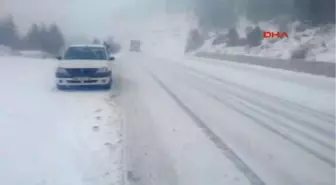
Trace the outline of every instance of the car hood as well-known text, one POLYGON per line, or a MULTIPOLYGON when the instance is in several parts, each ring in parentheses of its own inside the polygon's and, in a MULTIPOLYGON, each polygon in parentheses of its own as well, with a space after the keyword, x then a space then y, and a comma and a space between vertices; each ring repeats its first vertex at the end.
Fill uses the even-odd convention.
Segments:
POLYGON ((59 62, 58 66, 64 68, 97 68, 108 67, 108 61, 106 60, 63 60, 59 62))

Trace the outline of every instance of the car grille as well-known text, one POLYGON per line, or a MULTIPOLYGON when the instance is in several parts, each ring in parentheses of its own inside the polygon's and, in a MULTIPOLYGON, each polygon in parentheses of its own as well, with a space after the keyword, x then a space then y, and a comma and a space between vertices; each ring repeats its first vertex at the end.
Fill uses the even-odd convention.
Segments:
POLYGON ((67 69, 66 69, 68 73, 71 77, 87 77, 94 76, 96 73, 98 69, 96 68, 69 68, 67 69))

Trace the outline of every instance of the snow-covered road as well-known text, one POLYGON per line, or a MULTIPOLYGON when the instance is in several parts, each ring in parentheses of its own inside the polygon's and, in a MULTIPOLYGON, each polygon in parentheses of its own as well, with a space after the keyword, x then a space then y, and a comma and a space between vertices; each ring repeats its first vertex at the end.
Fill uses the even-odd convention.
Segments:
POLYGON ((43 184, 48 185, 98 185, 123 184, 122 165, 126 164, 127 185, 302 185, 335 185, 335 81, 332 79, 285 71, 205 59, 172 57, 168 58, 139 53, 125 53, 118 56, 114 66, 114 86, 111 92, 87 91, 61 92, 54 89, 55 60, 44 60, 14 57, 1 57, 0 81, 2 85, 0 100, 0 172, 1 184, 14 185, 24 184, 29 185, 43 184))
POLYGON ((54 71, 57 60, 42 60, 29 58, 11 57, 0 57, 0 72, 1 93, 0 101, 0 184, 13 185, 97 185, 118 184, 122 183, 121 146, 121 127, 120 111, 111 98, 108 92, 61 92, 55 89, 54 71))
POLYGON ((331 185, 335 184, 334 176, 335 172, 335 83, 333 79, 253 66, 193 58, 171 59, 156 57, 140 53, 132 53, 119 57, 116 69, 117 86, 121 93, 119 102, 124 111, 126 145, 128 176, 130 184, 143 185, 221 185, 225 184, 278 185, 331 185))

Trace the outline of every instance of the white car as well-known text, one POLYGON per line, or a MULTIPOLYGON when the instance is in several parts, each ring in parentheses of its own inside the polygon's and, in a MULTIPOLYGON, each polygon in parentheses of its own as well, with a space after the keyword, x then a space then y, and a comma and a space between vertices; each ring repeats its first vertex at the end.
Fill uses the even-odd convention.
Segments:
POLYGON ((116 59, 113 57, 109 57, 107 53, 106 49, 104 45, 71 45, 66 49, 64 55, 61 57, 57 57, 60 61, 57 68, 56 73, 56 83, 58 89, 66 89, 70 87, 101 87, 105 89, 110 89, 112 84, 112 65, 111 61, 116 59))

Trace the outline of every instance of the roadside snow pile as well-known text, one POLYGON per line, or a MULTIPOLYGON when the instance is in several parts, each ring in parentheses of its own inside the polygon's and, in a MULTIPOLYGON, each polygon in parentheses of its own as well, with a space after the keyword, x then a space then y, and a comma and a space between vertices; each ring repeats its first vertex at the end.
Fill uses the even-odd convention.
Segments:
POLYGON ((13 52, 12 49, 6 46, 2 45, 0 45, 0 56, 7 56, 12 55, 13 52))
POLYGON ((42 51, 34 50, 15 50, 7 46, 1 45, 0 46, 0 56, 20 56, 30 58, 54 58, 54 56, 48 53, 42 51))
POLYGON ((311 27, 303 23, 295 22, 287 24, 278 20, 274 20, 266 22, 260 22, 258 25, 260 29, 258 30, 254 24, 246 20, 242 19, 237 26, 236 30, 231 31, 238 33, 238 39, 236 44, 228 45, 229 35, 228 31, 224 31, 219 33, 212 33, 208 34, 208 38, 203 46, 197 51, 208 52, 214 52, 226 54, 245 55, 287 59, 293 58, 297 59, 301 59, 321 61, 335 62, 335 25, 327 25, 316 28, 311 27), (279 30, 288 33, 289 38, 275 39, 262 39, 263 31, 277 32, 279 30), (252 45, 250 43, 249 35, 255 38, 251 32, 255 31, 256 30, 257 36, 259 36, 260 42, 252 45))
POLYGON ((19 55, 24 57, 35 58, 53 58, 53 55, 50 54, 42 51, 34 50, 21 50, 23 51, 19 51, 19 55))

